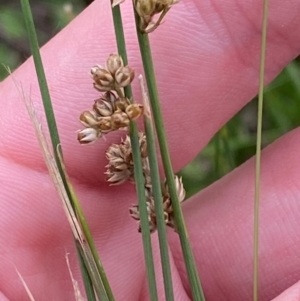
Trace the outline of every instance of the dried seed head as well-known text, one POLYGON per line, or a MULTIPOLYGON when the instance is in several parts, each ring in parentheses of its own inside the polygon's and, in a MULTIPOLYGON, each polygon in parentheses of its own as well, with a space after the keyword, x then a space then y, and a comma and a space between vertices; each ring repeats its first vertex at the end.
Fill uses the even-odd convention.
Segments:
POLYGON ((129 208, 129 212, 131 217, 136 220, 140 220, 139 206, 137 205, 133 205, 133 206, 129 208))
POLYGON ((126 108, 130 105, 130 102, 128 98, 122 97, 124 98, 118 98, 115 102, 115 107, 120 110, 124 112, 125 112, 126 108))
POLYGON ((107 60, 106 65, 106 69, 110 72, 112 76, 114 76, 117 70, 123 67, 124 67, 123 61, 121 57, 122 56, 120 56, 116 54, 110 54, 110 55, 107 60))
POLYGON ((180 203, 184 201, 186 193, 184 187, 183 188, 182 178, 175 175, 175 179, 174 177, 175 182, 176 190, 178 197, 178 199, 180 203))
MULTIPOLYGON (((134 169, 132 155, 132 150, 130 138, 127 134, 125 139, 119 144, 114 144, 110 146, 106 152, 106 157, 109 162, 107 166, 106 165, 107 169, 106 173, 108 182, 114 185, 120 184, 128 180, 133 183, 134 179, 134 169)), ((146 149, 146 142, 145 137, 143 133, 139 133, 140 140, 140 144, 141 148, 146 149)))
POLYGON ((99 99, 95 100, 95 102, 93 106, 94 111, 99 115, 104 117, 109 116, 110 116, 114 113, 115 109, 115 103, 116 97, 112 92, 108 91, 99 99))
MULTIPOLYGON (((151 233, 155 232, 157 228, 156 217, 155 212, 154 201, 151 197, 151 199, 148 199, 146 203, 148 216, 149 227, 150 233, 151 233)), ((136 220, 139 221, 138 231, 141 232, 140 214, 138 205, 133 205, 130 209, 129 207, 129 212, 131 217, 136 220)))
POLYGON ((119 110, 117 110, 111 117, 111 126, 112 130, 116 130, 127 127, 129 125, 130 121, 130 120, 126 113, 123 112, 119 110))
POLYGON ((140 117, 143 113, 143 105, 138 104, 134 103, 136 104, 131 104, 127 107, 125 111, 130 120, 135 120, 140 117))
POLYGON ((98 122, 98 126, 100 130, 104 133, 107 133, 113 130, 112 127, 112 116, 109 116, 105 117, 100 117, 98 122))
POLYGON ((124 66, 122 58, 116 54, 111 54, 108 58, 106 62, 105 68, 99 65, 95 66, 91 69, 91 74, 94 81, 94 88, 102 92, 113 90, 118 90, 130 84, 134 77, 134 71, 128 66, 124 66))
MULTIPOLYGON (((164 211, 167 215, 167 220, 166 224, 175 230, 174 215, 173 209, 168 187, 165 180, 164 184, 163 189, 163 205, 164 211)), ((175 175, 174 178, 177 193, 179 202, 182 203, 185 197, 185 191, 183 186, 182 179, 175 175)))
POLYGON ((104 173, 107 175, 107 181, 113 185, 117 185, 122 183, 128 180, 133 180, 133 169, 132 154, 131 145, 127 145, 122 142, 120 145, 114 144, 110 146, 106 152, 106 156, 109 162, 110 163, 106 166, 108 170, 104 173))
POLYGON ((143 32, 149 33, 155 30, 160 24, 164 16, 168 11, 171 7, 173 5, 179 2, 179 0, 135 0, 135 1, 134 5, 137 12, 140 17, 140 27, 143 32), (156 19, 155 21, 153 17, 155 15, 159 15, 156 19))
MULTIPOLYGON (((147 146, 146 136, 143 132, 139 132, 138 134, 139 138, 139 142, 141 154, 142 158, 146 158, 148 157, 147 146)), ((148 160, 147 161, 148 163, 148 160)))
MULTIPOLYGON (((176 190, 178 198, 178 199, 180 203, 184 201, 185 195, 185 190, 183 186, 182 179, 183 178, 176 176, 178 175, 174 175, 174 178, 176 190)), ((162 191, 164 197, 170 199, 169 189, 167 183, 165 179, 162 191)))
POLYGON ((86 128, 78 132, 78 136, 77 137, 78 141, 82 144, 89 144, 94 142, 102 135, 100 131, 94 128, 86 128))
POLYGON ((153 0, 136 0, 135 3, 135 8, 139 16, 142 18, 149 16, 152 16, 156 6, 157 1, 153 0))
MULTIPOLYGON (((146 203, 148 216, 149 226, 150 233, 152 233, 156 231, 157 227, 157 220, 155 210, 155 206, 154 199, 151 197, 147 197, 146 203)), ((130 216, 134 219, 140 222, 139 223, 138 231, 141 232, 140 214, 139 207, 138 205, 134 205, 129 208, 129 210, 130 216)), ((166 224, 167 226, 169 222, 169 217, 167 213, 165 211, 164 214, 164 220, 166 224)))
POLYGON ((131 171, 127 169, 123 170, 114 170, 113 168, 109 168, 105 173, 107 176, 107 180, 110 184, 111 185, 118 185, 123 183, 128 180, 132 177, 131 171))
POLYGON ((134 70, 129 67, 130 66, 126 66, 121 68, 120 68, 116 71, 115 76, 115 86, 119 88, 125 87, 126 86, 131 83, 134 78, 134 70))
POLYGON ((106 156, 109 161, 109 164, 117 169, 124 169, 124 165, 129 166, 133 165, 132 156, 131 144, 128 144, 123 141, 122 140, 121 144, 114 144, 110 146, 106 152, 106 156))
POLYGON ((91 74, 94 81, 94 88, 101 92, 112 90, 114 86, 114 79, 110 72, 100 66, 94 66, 91 70, 91 74))
POLYGON ((80 116, 80 120, 82 124, 86 127, 96 127, 98 122, 96 113, 93 111, 84 111, 80 116))

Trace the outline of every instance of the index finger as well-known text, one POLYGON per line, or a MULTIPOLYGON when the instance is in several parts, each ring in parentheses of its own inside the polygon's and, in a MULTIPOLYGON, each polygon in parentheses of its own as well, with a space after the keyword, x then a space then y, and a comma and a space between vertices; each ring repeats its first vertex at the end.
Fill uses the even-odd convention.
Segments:
MULTIPOLYGON (((240 3, 229 1, 225 5, 221 2, 201 2, 188 0, 175 5, 167 16, 165 23, 150 35, 158 84, 169 144, 175 171, 190 161, 209 140, 218 129, 223 124, 257 93, 261 31, 262 2, 240 3)), ((70 175, 90 183, 99 183, 103 178, 102 172, 105 164, 104 152, 110 142, 116 140, 118 135, 110 135, 106 140, 89 147, 79 146, 76 137, 76 130, 81 128, 77 117, 83 110, 91 108, 93 100, 100 96, 92 87, 92 81, 88 74, 90 67, 98 63, 103 63, 109 54, 116 51, 109 1, 96 1, 42 49, 42 54, 66 160, 70 175)), ((31 124, 12 79, 8 78, 1 86, 1 99, 5 100, 0 112, 3 128, 0 143, 0 155, 14 159, 17 162, 35 168, 44 166, 31 124)), ((300 26, 297 20, 300 10, 299 1, 281 2, 273 0, 270 5, 268 40, 268 52, 266 64, 267 81, 271 80, 291 59, 299 53, 300 42, 296 34, 300 26)), ((122 7, 130 64, 137 74, 142 73, 139 51, 137 44, 130 1, 126 1, 122 7)), ((15 79, 20 82, 36 104, 37 110, 41 112, 40 95, 32 59, 30 59, 14 73, 15 79)), ((140 93, 134 93, 138 99, 140 93)), ((135 92, 138 86, 134 83, 135 92)))

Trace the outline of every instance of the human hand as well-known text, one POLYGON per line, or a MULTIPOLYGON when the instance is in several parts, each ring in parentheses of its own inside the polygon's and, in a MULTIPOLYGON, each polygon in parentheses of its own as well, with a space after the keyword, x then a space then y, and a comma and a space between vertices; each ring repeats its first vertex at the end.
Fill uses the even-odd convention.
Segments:
MULTIPOLYGON (((179 170, 201 150, 219 128, 250 100, 257 93, 261 36, 262 1, 242 2, 203 2, 187 0, 175 5, 169 12, 163 25, 150 35, 157 78, 174 169, 179 170)), ((67 169, 81 201, 94 238, 117 300, 147 300, 147 286, 141 239, 136 223, 129 217, 128 209, 136 200, 133 184, 109 187, 104 179, 105 151, 112 142, 119 141, 119 135, 108 135, 106 139, 89 146, 81 146, 76 139, 76 130, 80 128, 78 117, 83 110, 88 109, 99 94, 93 88, 88 73, 91 66, 104 62, 108 54, 116 52, 109 1, 96 1, 42 49, 42 54, 59 130, 67 169)), ((0 292, 0 300, 28 300, 25 291, 15 271, 15 267, 19 270, 37 300, 74 300, 73 291, 65 260, 65 252, 70 253, 71 265, 76 279, 80 279, 72 236, 58 197, 49 177, 27 112, 13 80, 10 76, 0 86, 2 104, 0 112, 1 127, 0 146, 0 180, 2 185, 0 248, 0 292)), ((198 268, 207 300, 251 300, 252 286, 252 267, 254 164, 252 159, 184 204, 183 209, 198 268)), ((299 178, 300 162, 298 158, 300 139, 299 130, 294 130, 263 151, 262 161, 260 235, 260 300, 269 300, 298 280, 300 261, 298 254, 299 246, 299 178)), ((272 80, 289 61, 300 53, 299 25, 300 5, 298 1, 284 2, 275 0, 270 3, 266 68, 266 81, 272 80)), ((177 235, 170 230, 169 239, 174 280, 175 299, 182 301, 191 299, 177 235)), ((28 59, 14 74, 14 78, 29 94, 38 112, 42 112, 39 89, 32 60, 28 59)), ((130 64, 138 75, 142 72, 129 0, 122 4, 130 64)), ((157 237, 154 233, 153 239, 157 269, 159 296, 163 299, 163 284, 160 269, 157 237)), ((138 83, 134 80, 133 86, 137 92, 138 83)))

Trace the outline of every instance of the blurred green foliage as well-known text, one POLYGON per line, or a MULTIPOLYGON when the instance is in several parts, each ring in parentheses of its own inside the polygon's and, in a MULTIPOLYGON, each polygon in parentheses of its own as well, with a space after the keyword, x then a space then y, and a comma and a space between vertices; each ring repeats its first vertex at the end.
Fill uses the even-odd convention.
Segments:
MULTIPOLYGON (((244 162, 255 154, 256 132, 257 98, 255 98, 230 120, 213 138, 204 150, 187 166, 179 172, 183 179, 188 197, 209 185, 244 162)), ((262 139, 264 147, 276 139, 300 124, 300 59, 298 58, 288 65, 282 72, 265 90, 265 96, 262 139)), ((18 0, 1 0, 0 5, 0 63, 8 66, 13 70, 30 56, 29 45, 26 34, 20 5, 18 0)), ((88 0, 75 0, 71 1, 61 0, 44 1, 30 0, 40 45, 45 43, 65 26, 92 1, 88 0)), ((7 75, 5 68, 0 67, 0 81, 4 79, 7 75)))
MULTIPOLYGON (((16 68, 30 56, 30 49, 29 45, 21 8, 19 0, 1 0, 0 5, 0 82, 8 75, 6 70, 2 65, 8 66, 12 71, 16 68)), ((39 40, 41 46, 47 42, 64 27, 86 7, 88 1, 78 0, 66 1, 68 0, 57 0, 47 1, 31 0, 30 2, 39 40)))

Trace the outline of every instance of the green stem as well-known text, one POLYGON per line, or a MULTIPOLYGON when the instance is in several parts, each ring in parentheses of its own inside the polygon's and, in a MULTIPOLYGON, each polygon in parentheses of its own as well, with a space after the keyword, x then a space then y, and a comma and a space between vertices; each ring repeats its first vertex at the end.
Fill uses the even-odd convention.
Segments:
POLYGON ((85 264, 84 263, 84 256, 82 253, 80 244, 75 240, 77 255, 80 260, 79 260, 82 276, 86 294, 88 301, 96 301, 96 299, 93 287, 92 282, 85 264))
POLYGON ((51 136, 51 140, 57 164, 61 169, 60 161, 57 156, 56 148, 60 143, 60 141, 56 123, 52 104, 49 91, 45 74, 40 53, 39 46, 37 38, 33 19, 30 7, 29 0, 21 0, 21 2, 24 18, 25 24, 28 32, 28 36, 35 66, 43 103, 48 126, 51 136))
MULTIPOLYGON (((41 93, 42 97, 43 104, 51 139, 53 151, 58 169, 59 171, 72 206, 74 207, 74 199, 70 190, 66 179, 66 175, 63 168, 61 158, 62 154, 57 151, 57 147, 60 143, 59 136, 56 124, 55 117, 53 109, 49 91, 45 74, 40 53, 38 42, 33 19, 30 7, 29 0, 21 0, 21 2, 26 28, 27 26, 28 35, 38 80, 41 93)), ((85 276, 86 270, 89 270, 85 261, 81 256, 79 256, 80 266, 85 266, 85 268, 81 270, 82 276, 86 281, 87 279, 85 276)), ((77 253, 82 255, 80 247, 76 244, 77 253)), ((98 255, 93 257, 96 263, 99 258, 98 255)), ((83 226, 86 224, 85 220, 84 218, 81 222, 83 226)), ((109 289, 107 286, 106 289, 109 293, 109 289)), ((85 284, 86 289, 90 289, 86 286, 85 284)), ((105 278, 103 282, 105 283, 105 278)), ((109 300, 114 300, 113 298, 109 300)))
POLYGON ((141 86, 143 95, 144 103, 144 124, 147 142, 147 148, 149 161, 151 181, 152 191, 153 196, 155 204, 155 210, 159 242, 161 258, 164 283, 166 300, 170 301, 174 300, 173 286, 172 281, 170 262, 168 248, 168 243, 166 231, 165 219, 163 207, 163 202, 161 186, 157 156, 156 154, 155 137, 151 117, 150 108, 148 103, 148 99, 143 85, 142 78, 141 79, 141 86))
MULTIPOLYGON (((152 301, 158 300, 158 296, 156 284, 153 257, 149 227, 147 207, 146 206, 145 185, 145 181, 143 173, 138 132, 137 126, 135 122, 131 122, 129 131, 131 142, 134 166, 134 174, 137 194, 139 202, 139 208, 144 254, 148 284, 150 296, 152 301)), ((115 32, 118 50, 119 55, 123 58, 124 66, 128 64, 125 40, 120 9, 119 4, 112 9, 115 32)), ((125 96, 130 100, 132 100, 132 90, 130 84, 124 88, 125 96)))
POLYGON ((260 180, 261 158, 261 151, 262 129, 262 118, 263 106, 264 84, 265 63, 266 49, 267 24, 268 8, 268 0, 264 0, 263 16, 262 33, 261 49, 260 72, 259 76, 260 78, 259 86, 258 107, 257 134, 256 151, 255 183, 255 190, 254 213, 254 231, 253 258, 254 256, 253 265, 253 300, 256 301, 258 300, 258 293, 259 272, 258 274, 259 256, 258 252, 259 250, 259 209, 260 187, 260 180))
POLYGON ((108 300, 110 301, 114 301, 115 299, 105 272, 94 242, 90 231, 86 220, 81 206, 79 201, 70 182, 69 182, 68 186, 73 200, 76 214, 80 222, 82 229, 82 230, 87 241, 97 267, 99 274, 107 295, 108 300))
POLYGON ((189 281, 191 286, 191 289, 194 300, 204 300, 204 295, 196 269, 195 261, 192 252, 180 204, 178 198, 174 179, 174 175, 169 154, 162 116, 159 100, 154 69, 152 61, 152 57, 148 35, 141 33, 138 27, 138 23, 139 17, 135 11, 136 27, 140 50, 147 84, 153 116, 161 153, 165 173, 174 211, 174 217, 181 244, 189 281))

